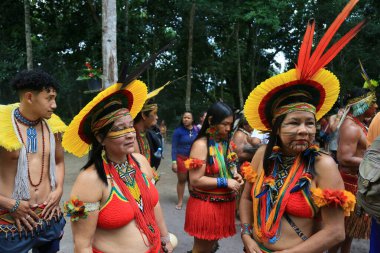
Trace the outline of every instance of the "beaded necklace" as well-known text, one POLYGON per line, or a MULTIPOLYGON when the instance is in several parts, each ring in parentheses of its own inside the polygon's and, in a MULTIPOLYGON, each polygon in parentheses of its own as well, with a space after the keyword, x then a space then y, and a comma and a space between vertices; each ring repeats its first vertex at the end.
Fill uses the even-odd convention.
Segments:
POLYGON ((140 169, 137 163, 131 155, 127 155, 127 162, 124 162, 122 166, 120 163, 119 170, 123 167, 129 167, 125 173, 130 175, 124 175, 120 176, 119 172, 112 163, 108 163, 109 159, 106 158, 106 156, 102 156, 103 161, 103 165, 106 171, 112 178, 121 191, 123 195, 127 198, 131 205, 133 210, 136 224, 141 234, 145 234, 148 239, 148 242, 143 238, 145 245, 151 248, 157 249, 160 245, 160 232, 155 219, 154 212, 154 208, 149 190, 149 182, 140 169), (132 201, 132 199, 136 199, 126 181, 129 176, 133 177, 134 184, 140 193, 140 198, 141 205, 136 201, 132 201), (145 209, 141 210, 142 203, 145 209), (128 170, 131 173, 126 173, 128 170))
POLYGON ((278 146, 275 146, 269 159, 273 160, 272 165, 272 171, 270 175, 266 176, 264 172, 261 173, 253 188, 253 192, 254 196, 253 203, 254 229, 256 234, 261 241, 267 241, 273 245, 279 239, 281 228, 280 229, 281 220, 288 202, 291 193, 301 190, 307 195, 310 194, 309 190, 312 176, 309 172, 313 170, 315 158, 319 153, 319 148, 316 146, 312 146, 295 157, 287 157, 283 156, 278 146))
POLYGON ((24 117, 21 113, 18 107, 14 112, 14 115, 17 120, 17 121, 26 126, 28 126, 27 133, 27 144, 26 149, 27 147, 27 153, 36 153, 38 144, 37 143, 37 132, 35 128, 35 126, 41 122, 41 119, 39 119, 35 121, 31 121, 24 117))
MULTIPOLYGON (((44 131, 44 127, 42 121, 40 121, 41 123, 42 144, 42 152, 41 169, 40 178, 38 183, 36 184, 35 184, 32 182, 30 170, 28 152, 26 158, 27 158, 28 170, 28 176, 30 184, 34 187, 36 192, 38 190, 38 186, 41 184, 43 176, 44 169, 45 151, 45 142, 44 131)), ((15 120, 15 124, 19 135, 24 146, 25 146, 25 143, 20 130, 17 120, 15 120)))
POLYGON ((367 128, 364 124, 351 114, 349 114, 348 117, 350 119, 357 125, 361 128, 365 135, 367 136, 368 132, 368 130, 367 128))
POLYGON ((146 136, 146 133, 142 133, 138 131, 136 135, 139 148, 141 154, 144 155, 149 162, 149 164, 151 160, 150 153, 150 148, 148 140, 146 136))
POLYGON ((136 170, 129 164, 128 160, 123 163, 116 163, 112 161, 111 162, 111 163, 117 171, 119 175, 122 180, 126 185, 129 191, 130 192, 137 203, 139 207, 139 209, 143 212, 144 209, 143 204, 141 197, 140 189, 136 183, 135 177, 136 175, 136 170))

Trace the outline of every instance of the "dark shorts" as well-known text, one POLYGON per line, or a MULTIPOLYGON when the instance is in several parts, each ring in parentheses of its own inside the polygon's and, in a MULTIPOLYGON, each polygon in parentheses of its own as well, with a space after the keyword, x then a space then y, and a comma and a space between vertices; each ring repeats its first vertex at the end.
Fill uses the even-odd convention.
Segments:
MULTIPOLYGON (((21 236, 18 231, 14 232, 3 232, 7 229, 1 229, 0 234, 0 253, 27 253, 30 249, 34 253, 55 253, 59 251, 59 244, 61 239, 63 235, 63 230, 66 222, 63 216, 56 221, 54 219, 48 223, 49 222, 43 221, 37 230, 33 234, 30 232, 26 233, 21 231, 21 236)), ((5 224, 0 226, 6 226, 5 224)))
POLYGON ((380 225, 373 217, 372 222, 371 232, 370 243, 370 253, 376 253, 380 252, 380 239, 379 241, 380 235, 380 225))

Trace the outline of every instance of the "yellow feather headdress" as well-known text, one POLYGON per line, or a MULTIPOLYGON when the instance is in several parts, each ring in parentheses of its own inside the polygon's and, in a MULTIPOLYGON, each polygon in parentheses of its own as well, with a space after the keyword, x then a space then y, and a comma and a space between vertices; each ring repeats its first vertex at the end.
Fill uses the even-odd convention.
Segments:
POLYGON ((134 80, 122 89, 123 83, 117 83, 109 87, 101 92, 80 111, 79 114, 74 117, 63 136, 62 144, 65 150, 73 154, 78 157, 82 157, 83 155, 87 154, 90 149, 91 141, 91 122, 93 113, 98 111, 98 109, 112 100, 117 100, 121 101, 124 107, 128 109, 132 118, 134 118, 140 111, 147 97, 147 88, 145 84, 138 80, 134 80))
POLYGON ((340 87, 337 77, 332 73, 324 68, 344 47, 360 30, 365 25, 366 20, 361 22, 353 28, 345 35, 325 52, 328 45, 335 33, 359 0, 350 0, 349 2, 330 26, 312 54, 311 52, 313 41, 315 23, 313 19, 309 21, 300 50, 296 67, 285 73, 279 74, 268 79, 256 87, 250 94, 246 101, 244 108, 245 116, 252 128, 264 131, 270 130, 273 124, 274 112, 281 104, 281 102, 285 103, 288 97, 298 98, 303 97, 307 99, 316 109, 316 119, 318 120, 329 111, 336 101, 339 95, 340 87))

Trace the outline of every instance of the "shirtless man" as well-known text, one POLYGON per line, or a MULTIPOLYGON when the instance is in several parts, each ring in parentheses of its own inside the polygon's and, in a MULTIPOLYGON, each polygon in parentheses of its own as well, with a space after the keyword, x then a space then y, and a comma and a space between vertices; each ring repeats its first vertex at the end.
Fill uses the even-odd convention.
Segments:
POLYGON ((63 234, 63 229, 65 222, 60 209, 59 204, 63 192, 64 168, 63 149, 61 145, 61 134, 66 126, 53 112, 56 108, 57 85, 55 80, 44 71, 21 71, 12 82, 13 87, 19 95, 20 104, 6 105, 0 105, 0 112, 1 117, 0 126, 0 253, 26 253, 31 249, 35 252, 41 253, 46 252, 50 253, 59 251, 59 242, 63 234))
MULTIPOLYGON (((352 105, 350 110, 339 129, 337 156, 340 171, 345 185, 345 189, 356 195, 357 189, 357 173, 367 147, 367 127, 364 123, 365 118, 369 117, 373 118, 375 115, 377 107, 375 94, 364 89, 353 89, 348 100, 347 101, 348 105, 352 105)), ((330 249, 329 252, 337 252, 340 247, 342 253, 349 253, 350 251, 352 240, 353 238, 362 239, 368 239, 370 230, 370 218, 359 210, 355 210, 355 213, 346 219, 345 223, 346 229, 346 238, 344 242, 333 249, 330 249)))

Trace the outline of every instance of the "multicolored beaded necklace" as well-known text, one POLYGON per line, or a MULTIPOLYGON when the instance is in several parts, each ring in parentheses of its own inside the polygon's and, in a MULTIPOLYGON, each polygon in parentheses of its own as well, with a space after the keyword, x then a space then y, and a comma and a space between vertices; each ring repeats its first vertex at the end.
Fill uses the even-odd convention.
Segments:
POLYGON ((136 170, 130 165, 128 161, 126 161, 123 163, 116 163, 112 161, 111 162, 111 163, 117 171, 120 177, 126 185, 129 191, 130 192, 137 203, 142 213, 144 209, 140 191, 135 179, 136 174, 136 170))
POLYGON ((232 151, 234 145, 231 141, 230 147, 227 140, 222 140, 218 142, 216 141, 216 137, 209 132, 216 133, 211 130, 207 130, 209 134, 208 148, 209 150, 209 165, 207 169, 207 173, 216 174, 218 173, 220 177, 227 178, 233 178, 233 174, 235 173, 237 164, 237 157, 236 153, 232 151))
MULTIPOLYGON (((44 130, 44 126, 43 121, 39 121, 41 122, 41 126, 42 144, 42 151, 41 166, 41 170, 39 182, 36 184, 33 183, 31 177, 29 162, 28 153, 30 153, 31 152, 27 152, 27 156, 28 172, 28 176, 30 184, 34 187, 36 192, 38 190, 38 186, 41 184, 43 176, 44 169, 45 155, 45 143, 44 130)), ((23 144, 25 147, 25 143, 21 133, 17 118, 16 117, 15 123, 18 133, 23 144)), ((36 142, 37 144, 37 139, 36 142)))
POLYGON ((319 153, 319 148, 313 145, 296 157, 287 157, 283 156, 278 146, 275 146, 270 157, 272 161, 272 173, 267 177, 264 172, 261 173, 253 189, 253 193, 255 197, 253 200, 253 208, 254 226, 255 232, 259 239, 273 244, 279 239, 281 228, 280 229, 281 220, 288 202, 291 193, 301 190, 307 195, 310 195, 310 186, 312 177, 310 171, 313 170, 315 158, 319 153))
POLYGON ((148 242, 143 239, 146 246, 155 248, 159 247, 159 235, 160 231, 155 220, 154 212, 154 208, 149 190, 149 182, 145 176, 141 171, 138 164, 131 155, 127 155, 127 161, 119 165, 117 170, 115 167, 115 163, 109 162, 105 153, 102 155, 103 163, 106 173, 110 175, 123 194, 129 201, 133 210, 135 219, 137 226, 141 233, 146 235, 148 242), (134 187, 130 187, 130 185, 134 185, 134 187), (133 198, 137 201, 132 201, 133 198))
POLYGON ((28 126, 27 133, 27 143, 26 147, 27 153, 36 153, 38 144, 37 141, 37 132, 35 128, 35 126, 41 122, 41 119, 34 121, 29 120, 22 115, 18 107, 14 112, 14 115, 17 121, 26 126, 28 126))
POLYGON ((149 164, 151 160, 150 153, 150 148, 148 140, 146 136, 146 133, 142 133, 138 131, 137 132, 136 136, 139 148, 141 154, 145 156, 149 162, 149 164))

